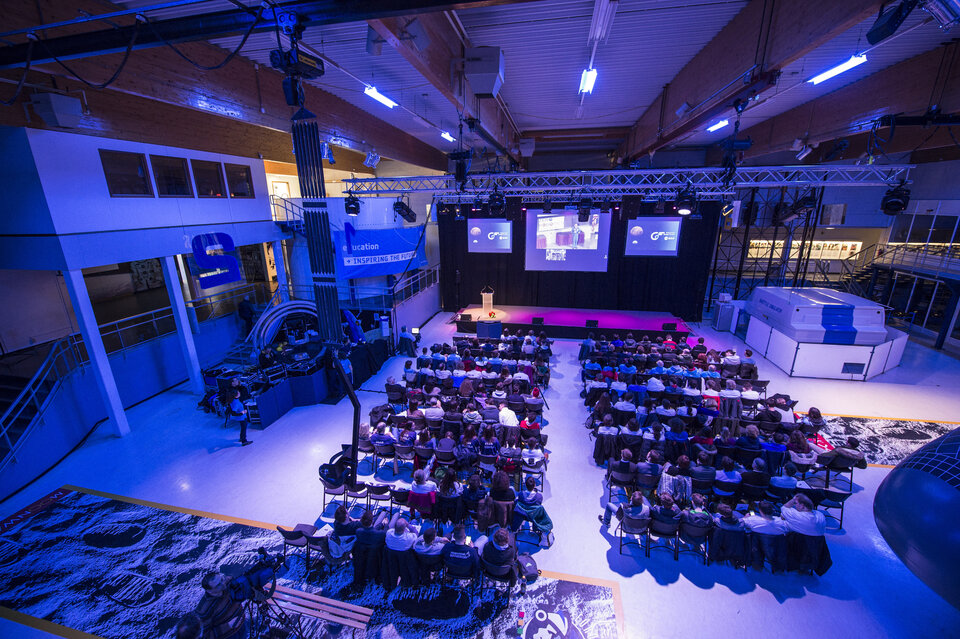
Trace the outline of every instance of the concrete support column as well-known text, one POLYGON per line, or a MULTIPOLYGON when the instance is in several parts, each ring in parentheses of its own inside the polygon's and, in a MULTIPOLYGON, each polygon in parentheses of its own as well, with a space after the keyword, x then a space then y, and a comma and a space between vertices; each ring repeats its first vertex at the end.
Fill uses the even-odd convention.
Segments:
POLYGON ((285 302, 290 300, 288 281, 286 269, 286 261, 283 252, 283 246, 281 241, 274 241, 272 244, 273 255, 277 274, 278 287, 281 292, 281 301, 285 302))
POLYGON ((112 371, 81 270, 77 269, 63 272, 89 360, 95 376, 106 410, 110 429, 118 436, 128 435, 130 430, 112 371))
POLYGON ((175 260, 173 256, 165 256, 162 260, 164 278, 171 306, 177 329, 177 335, 193 391, 202 395, 205 389, 193 336, 192 325, 189 319, 184 301, 181 285, 175 260))

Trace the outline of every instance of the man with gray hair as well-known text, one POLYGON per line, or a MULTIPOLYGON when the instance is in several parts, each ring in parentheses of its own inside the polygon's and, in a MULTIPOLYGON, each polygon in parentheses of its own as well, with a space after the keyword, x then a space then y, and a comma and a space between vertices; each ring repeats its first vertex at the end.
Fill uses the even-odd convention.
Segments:
POLYGON ((245 639, 247 632, 243 607, 240 602, 234 600, 230 595, 229 588, 230 578, 218 572, 210 572, 202 579, 202 586, 205 593, 195 610, 196 616, 200 619, 203 631, 202 636, 215 639, 245 639))

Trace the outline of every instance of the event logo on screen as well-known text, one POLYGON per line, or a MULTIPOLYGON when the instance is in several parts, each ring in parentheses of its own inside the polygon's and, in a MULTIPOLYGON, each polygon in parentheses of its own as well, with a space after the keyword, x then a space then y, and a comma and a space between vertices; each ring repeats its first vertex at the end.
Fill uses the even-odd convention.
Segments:
POLYGON ((468 251, 483 253, 508 253, 512 251, 512 222, 504 219, 469 219, 468 224, 468 251))
POLYGON ((626 256, 675 256, 678 250, 681 218, 649 217, 631 221, 628 225, 625 253, 626 256))

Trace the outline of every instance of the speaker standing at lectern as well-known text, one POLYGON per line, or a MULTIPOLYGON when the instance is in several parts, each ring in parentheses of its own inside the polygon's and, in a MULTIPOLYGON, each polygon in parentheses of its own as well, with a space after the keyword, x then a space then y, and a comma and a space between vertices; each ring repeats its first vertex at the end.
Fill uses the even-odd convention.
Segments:
POLYGON ((482 318, 490 317, 490 315, 493 311, 493 300, 494 290, 488 285, 481 290, 482 304, 482 318))

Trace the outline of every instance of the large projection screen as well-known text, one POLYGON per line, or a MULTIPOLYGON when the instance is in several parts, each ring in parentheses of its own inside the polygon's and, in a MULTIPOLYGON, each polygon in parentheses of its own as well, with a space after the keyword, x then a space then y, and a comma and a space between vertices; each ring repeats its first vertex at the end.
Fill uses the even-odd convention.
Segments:
POLYGON ((562 209, 553 211, 528 211, 526 222, 525 269, 529 271, 561 271, 606 272, 608 255, 610 228, 610 214, 601 214, 598 209, 591 210, 588 221, 580 223, 577 210, 562 209))

